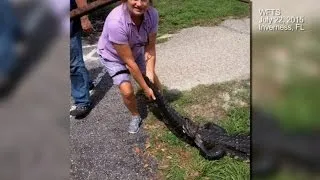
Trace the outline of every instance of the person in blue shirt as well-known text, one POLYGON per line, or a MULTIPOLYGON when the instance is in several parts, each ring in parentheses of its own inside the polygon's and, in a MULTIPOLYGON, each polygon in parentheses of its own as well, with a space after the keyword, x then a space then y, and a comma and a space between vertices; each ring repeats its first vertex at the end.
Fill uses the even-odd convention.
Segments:
MULTIPOLYGON (((92 108, 92 104, 90 100, 90 95, 89 91, 94 87, 90 79, 88 71, 85 66, 82 49, 82 45, 81 38, 82 30, 88 33, 92 31, 93 29, 92 25, 87 15, 80 17, 70 21, 70 67, 71 89, 71 95, 74 100, 74 107, 70 111, 70 115, 75 117, 76 119, 84 117, 89 114, 92 108)), ((87 5, 87 0, 70 0, 70 11, 79 7, 83 7, 87 5)))

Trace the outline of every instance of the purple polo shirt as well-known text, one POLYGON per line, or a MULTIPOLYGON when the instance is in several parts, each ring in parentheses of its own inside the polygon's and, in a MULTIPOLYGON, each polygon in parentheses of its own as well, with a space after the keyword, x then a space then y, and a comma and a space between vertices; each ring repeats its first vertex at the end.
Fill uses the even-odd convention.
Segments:
POLYGON ((147 42, 147 37, 149 33, 157 32, 158 28, 158 13, 156 9, 150 6, 147 10, 144 15, 144 20, 140 26, 140 30, 138 31, 137 27, 130 17, 126 4, 122 2, 122 4, 116 7, 110 12, 105 21, 102 34, 101 35, 98 42, 98 54, 109 61, 118 62, 124 64, 120 57, 117 55, 116 51, 111 43, 113 42, 119 44, 126 44, 130 45, 134 58, 137 59, 144 51, 144 46, 147 42))

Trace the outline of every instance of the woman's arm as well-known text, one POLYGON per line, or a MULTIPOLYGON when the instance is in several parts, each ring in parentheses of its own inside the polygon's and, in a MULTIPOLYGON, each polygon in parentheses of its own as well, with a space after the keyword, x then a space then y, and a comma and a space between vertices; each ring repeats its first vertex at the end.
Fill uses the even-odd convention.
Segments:
POLYGON ((156 59, 156 47, 155 49, 156 43, 156 37, 157 33, 150 33, 149 36, 149 44, 146 46, 145 51, 146 69, 146 74, 149 79, 153 82, 154 82, 155 67, 156 59))

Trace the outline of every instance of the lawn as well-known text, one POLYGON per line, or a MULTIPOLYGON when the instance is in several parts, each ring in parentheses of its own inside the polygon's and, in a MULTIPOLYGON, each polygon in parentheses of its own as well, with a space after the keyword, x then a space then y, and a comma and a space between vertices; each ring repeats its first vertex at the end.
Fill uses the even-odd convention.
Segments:
POLYGON ((177 0, 173 1, 167 0, 155 0, 155 6, 159 13, 160 20, 159 21, 159 35, 170 33, 175 33, 181 29, 198 25, 203 25, 210 26, 215 25, 225 19, 230 17, 235 18, 247 17, 250 13, 248 4, 235 0, 177 0))

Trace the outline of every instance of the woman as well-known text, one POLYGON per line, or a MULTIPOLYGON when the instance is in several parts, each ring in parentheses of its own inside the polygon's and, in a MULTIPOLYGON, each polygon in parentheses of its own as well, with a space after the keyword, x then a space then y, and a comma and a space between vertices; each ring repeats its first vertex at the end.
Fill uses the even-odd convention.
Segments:
POLYGON ((124 103, 133 116, 130 123, 128 133, 137 133, 141 123, 141 118, 138 112, 137 104, 132 84, 130 81, 130 73, 143 90, 146 96, 150 99, 156 100, 153 92, 147 85, 143 78, 142 74, 146 74, 146 76, 160 88, 160 83, 155 72, 156 51, 155 49, 156 37, 158 26, 158 12, 152 5, 151 0, 122 0, 122 3, 111 11, 105 21, 104 27, 98 43, 98 52, 102 58, 101 62, 103 63, 113 80, 114 84, 118 86, 123 99, 124 103))

